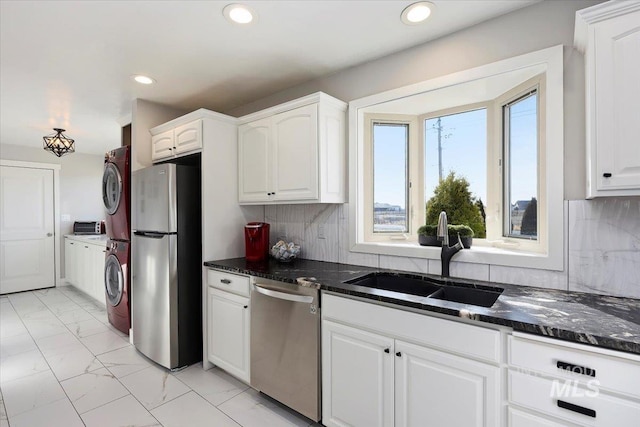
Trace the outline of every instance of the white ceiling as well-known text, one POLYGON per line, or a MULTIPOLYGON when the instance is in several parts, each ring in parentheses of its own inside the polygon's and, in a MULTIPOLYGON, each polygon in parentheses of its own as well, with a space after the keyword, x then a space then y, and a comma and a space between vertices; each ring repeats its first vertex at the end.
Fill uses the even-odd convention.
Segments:
POLYGON ((75 139, 77 152, 101 154, 120 144, 120 121, 131 114, 132 99, 140 98, 175 106, 188 111, 203 107, 222 112, 312 79, 422 43, 539 1, 535 0, 465 1, 451 0, 431 1, 437 5, 434 14, 424 25, 406 26, 399 21, 402 10, 414 1, 395 0, 385 1, 313 1, 243 1, 259 14, 256 22, 247 26, 234 25, 226 21, 222 13, 223 6, 237 1, 0 1, 0 143, 39 147, 43 135, 52 133, 54 127, 66 128, 68 136, 75 139), (156 84, 146 87, 132 81, 131 74, 147 74, 157 80, 156 84))

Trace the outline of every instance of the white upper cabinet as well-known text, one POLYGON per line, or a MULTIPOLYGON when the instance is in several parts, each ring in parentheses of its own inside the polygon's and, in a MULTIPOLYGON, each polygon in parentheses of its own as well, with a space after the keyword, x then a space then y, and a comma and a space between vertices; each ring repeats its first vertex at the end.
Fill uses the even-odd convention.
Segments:
POLYGON ((577 12, 574 44, 585 56, 586 100, 587 182, 587 197, 640 195, 640 117, 638 113, 638 101, 640 97, 640 23, 640 1, 620 1, 603 3, 577 12))
POLYGON ((155 128, 151 129, 152 139, 152 161, 155 162, 199 151, 202 149, 202 119, 197 119, 184 124, 178 124, 173 121, 155 128))
POLYGON ((239 136, 239 188, 238 199, 241 204, 301 203, 346 203, 346 178, 345 103, 322 93, 317 93, 306 97, 240 118, 239 136))
POLYGON ((265 199, 265 195, 270 192, 269 186, 269 182, 271 163, 269 155, 270 151, 269 143, 270 139, 270 119, 261 119, 253 122, 244 124, 239 127, 239 177, 240 201, 249 202, 261 202, 265 199))

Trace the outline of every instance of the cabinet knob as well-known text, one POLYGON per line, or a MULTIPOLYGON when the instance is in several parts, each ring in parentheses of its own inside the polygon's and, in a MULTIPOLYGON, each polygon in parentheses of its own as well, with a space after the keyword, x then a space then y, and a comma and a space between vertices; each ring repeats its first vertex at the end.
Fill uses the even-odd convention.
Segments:
POLYGON ((248 305, 244 305, 243 308, 246 309, 248 308, 248 305))
POLYGON ((610 173, 603 173, 603 177, 608 178, 609 178, 613 175, 610 173))
POLYGON ((385 348, 384 351, 386 353, 390 353, 390 349, 389 348, 385 348))
POLYGON ((396 356, 401 357, 402 356, 401 352, 396 352, 396 356))

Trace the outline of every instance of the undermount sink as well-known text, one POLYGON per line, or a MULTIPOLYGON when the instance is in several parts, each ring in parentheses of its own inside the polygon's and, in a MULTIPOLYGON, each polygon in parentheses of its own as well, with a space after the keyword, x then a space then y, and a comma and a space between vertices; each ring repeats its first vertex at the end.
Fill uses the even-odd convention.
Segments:
POLYGON ((466 286, 446 285, 428 280, 395 275, 388 273, 372 273, 344 282, 349 284, 413 295, 457 303, 486 307, 491 307, 496 301, 504 290, 500 288, 482 289, 466 286))
POLYGON ((484 307, 491 307, 496 302, 502 291, 493 291, 464 287, 446 286, 441 288, 429 297, 430 298, 484 307))
POLYGON ((372 288, 386 290, 408 294, 426 297, 432 294, 441 288, 440 286, 424 280, 385 273, 373 273, 358 278, 347 281, 345 283, 372 288))

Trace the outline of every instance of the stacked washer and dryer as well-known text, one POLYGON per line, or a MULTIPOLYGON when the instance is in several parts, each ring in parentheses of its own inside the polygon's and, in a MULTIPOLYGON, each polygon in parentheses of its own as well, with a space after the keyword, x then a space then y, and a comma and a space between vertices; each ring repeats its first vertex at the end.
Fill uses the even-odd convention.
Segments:
POLYGON ((106 303, 109 322, 116 328, 124 333, 129 335, 131 324, 130 297, 131 293, 130 260, 130 146, 125 146, 112 150, 105 154, 104 169, 102 184, 102 192, 103 200, 106 211, 106 232, 108 239, 104 274, 106 303))

